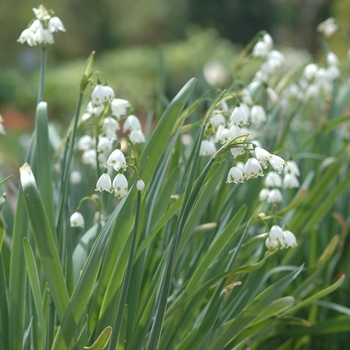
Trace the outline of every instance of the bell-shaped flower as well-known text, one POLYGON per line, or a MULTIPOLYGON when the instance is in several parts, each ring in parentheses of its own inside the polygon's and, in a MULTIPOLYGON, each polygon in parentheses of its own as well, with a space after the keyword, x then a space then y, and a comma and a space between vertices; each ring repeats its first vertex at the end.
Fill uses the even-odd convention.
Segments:
POLYGON ((234 125, 242 125, 247 124, 248 120, 248 117, 246 112, 242 106, 237 106, 233 111, 230 118, 230 123, 234 125))
POLYGON ((76 212, 72 214, 70 218, 70 226, 73 227, 80 227, 84 228, 85 223, 82 214, 80 212, 76 212))
POLYGON ((236 138, 240 136, 245 135, 247 130, 245 129, 247 128, 243 128, 236 125, 232 125, 229 130, 230 130, 231 134, 232 134, 232 138, 236 138))
POLYGON ((111 108, 113 116, 114 116, 119 120, 121 116, 125 115, 127 113, 127 109, 131 107, 129 101, 122 99, 113 99, 111 103, 111 108))
POLYGON ((240 155, 243 155, 245 153, 245 149, 242 147, 232 147, 231 146, 230 151, 234 158, 235 158, 240 155))
POLYGON ((96 188, 95 191, 100 191, 98 192, 106 191, 111 193, 113 190, 111 179, 108 173, 103 173, 98 180, 96 184, 96 188))
POLYGON ((139 119, 134 115, 129 115, 125 121, 123 127, 123 132, 125 132, 129 130, 131 131, 136 130, 141 130, 141 125, 139 119))
POLYGON ((271 158, 272 157, 270 153, 264 149, 260 147, 257 147, 254 149, 256 158, 261 165, 266 169, 267 167, 267 163, 271 158))
POLYGON ((294 174, 296 176, 300 176, 300 171, 298 167, 298 166, 295 161, 289 160, 288 162, 287 160, 285 167, 285 171, 288 173, 294 174))
POLYGON ((267 237, 267 239, 265 241, 265 245, 267 249, 272 251, 278 249, 278 241, 276 240, 274 240, 269 237, 267 237))
POLYGON ((237 167, 232 167, 229 171, 227 178, 227 183, 232 183, 230 182, 239 183, 243 183, 244 181, 244 179, 242 171, 237 167))
POLYGON ((140 130, 132 130, 129 136, 130 140, 134 143, 144 143, 146 140, 144 135, 142 131, 140 130))
POLYGON ((339 65, 339 60, 336 54, 332 52, 328 52, 326 58, 327 64, 330 66, 337 65, 335 66, 339 65))
POLYGON ((263 176, 263 171, 259 162, 254 158, 249 158, 246 163, 244 169, 244 177, 247 179, 251 178, 255 178, 259 176, 263 176))
POLYGON ((266 200, 268 198, 270 191, 268 188, 263 188, 259 193, 259 200, 262 201, 266 200))
POLYGON ((283 180, 283 188, 298 188, 300 185, 299 181, 295 175, 291 173, 286 173, 283 180))
POLYGON ((105 87, 104 85, 104 89, 107 97, 107 100, 111 102, 115 97, 114 91, 110 86, 106 85, 105 87))
POLYGON ((265 111, 263 107, 259 105, 254 105, 251 110, 250 117, 251 121, 255 124, 259 124, 261 122, 265 122, 266 120, 266 115, 265 111))
POLYGON ((260 57, 266 57, 268 54, 270 50, 269 48, 269 44, 264 41, 258 41, 254 46, 252 52, 253 56, 260 57))
POLYGON ((96 106, 100 105, 106 102, 107 102, 108 97, 105 89, 103 85, 99 84, 97 85, 96 85, 93 91, 91 96, 91 100, 93 105, 96 106))
POLYGON ((99 137, 97 148, 98 152, 110 152, 112 150, 113 142, 112 140, 107 137, 99 137))
POLYGON ((86 150, 82 155, 82 160, 83 164, 89 165, 93 167, 96 167, 96 150, 94 149, 88 149, 90 150, 86 150))
POLYGON ((145 184, 143 180, 141 179, 139 179, 136 184, 136 187, 139 192, 143 192, 144 188, 145 188, 145 184))
POLYGON ((276 172, 281 173, 285 164, 286 164, 285 160, 280 157, 276 155, 271 155, 270 159, 269 157, 269 162, 276 172))
POLYGON ((297 242, 295 235, 290 231, 289 230, 285 230, 284 232, 283 230, 284 235, 283 244, 282 242, 283 247, 287 248, 290 247, 296 247, 298 245, 297 242))
POLYGON ((282 179, 280 175, 276 172, 272 171, 268 173, 265 178, 265 185, 268 187, 282 187, 282 179))
POLYGON ((73 184, 77 184, 81 182, 82 178, 81 173, 78 171, 72 171, 70 175, 70 183, 73 184))
POLYGON ((284 235, 283 231, 281 227, 277 225, 273 225, 270 230, 269 233, 269 237, 271 240, 280 241, 282 243, 284 239, 284 235))
POLYGON ((218 140, 223 144, 233 139, 234 138, 232 133, 229 129, 225 128, 221 129, 220 127, 218 130, 218 133, 220 128, 220 135, 218 135, 218 140))
POLYGON ((66 30, 61 20, 56 16, 49 18, 48 26, 48 30, 52 33, 60 31, 65 32, 66 30))
POLYGON ((37 19, 49 19, 50 17, 49 13, 45 7, 44 5, 39 5, 39 7, 37 8, 32 8, 33 11, 37 19))
POLYGON ((269 194, 267 198, 267 203, 277 203, 282 202, 283 198, 282 194, 280 190, 276 188, 275 188, 271 190, 270 190, 269 194))
POLYGON ((334 34, 338 29, 338 26, 335 19, 331 17, 326 20, 318 25, 317 27, 317 31, 321 33, 327 38, 328 38, 334 34))
POLYGON ((110 155, 107 161, 106 166, 111 166, 117 171, 121 171, 119 170, 125 171, 126 169, 126 160, 124 155, 121 150, 117 149, 110 154, 110 155))
POLYGON ((4 135, 7 133, 5 131, 2 123, 0 123, 0 134, 4 135))
POLYGON ((215 154, 216 150, 214 143, 208 140, 202 140, 201 143, 199 155, 202 156, 210 156, 214 154, 215 154))
POLYGON ((315 77, 318 69, 318 66, 316 64, 312 63, 310 64, 308 64, 304 69, 303 74, 304 78, 305 78, 310 81, 312 79, 315 77))
POLYGON ((113 181, 113 190, 114 188, 115 195, 118 199, 126 197, 128 190, 128 182, 126 178, 123 174, 119 173, 120 174, 117 174, 113 181))
POLYGON ((269 35, 271 34, 266 33, 264 34, 262 39, 264 43, 265 43, 269 50, 271 50, 273 47, 273 40, 271 36, 269 35))
POLYGON ((221 125, 225 126, 226 122, 226 120, 224 116, 217 110, 215 110, 214 113, 214 115, 210 120, 211 125, 215 128, 219 127, 221 125))
POLYGON ((79 139, 77 143, 77 149, 81 151, 85 151, 94 147, 94 139, 89 135, 85 135, 79 139))

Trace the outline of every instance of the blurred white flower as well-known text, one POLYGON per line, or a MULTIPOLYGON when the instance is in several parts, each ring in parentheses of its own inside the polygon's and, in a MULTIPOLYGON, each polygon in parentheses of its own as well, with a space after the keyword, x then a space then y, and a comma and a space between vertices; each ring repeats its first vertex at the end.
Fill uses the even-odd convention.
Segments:
POLYGON ((235 158, 240 155, 243 155, 245 153, 245 149, 242 147, 234 147, 230 148, 230 151, 234 158, 235 158))
POLYGON ((214 115, 210 120, 211 125, 215 128, 219 127, 221 125, 225 126, 226 122, 226 120, 224 116, 217 110, 215 110, 214 113, 214 115))
POLYGON ((299 182, 297 178, 294 174, 290 173, 286 173, 283 180, 283 188, 298 188, 300 186, 299 182))
POLYGON ((274 91, 271 87, 267 87, 266 92, 271 102, 274 104, 278 101, 278 95, 275 90, 274 91))
POLYGON ((85 223, 82 214, 80 212, 76 212, 72 214, 70 218, 70 226, 73 227, 80 227, 84 228, 85 223))
POLYGON ((281 227, 277 225, 273 225, 270 230, 269 233, 269 237, 271 240, 280 241, 282 243, 284 239, 284 235, 283 231, 281 227))
POLYGON ((215 61, 211 61, 211 62, 206 63, 203 68, 203 74, 205 79, 209 85, 214 86, 223 86, 227 81, 228 77, 228 73, 226 68, 220 63, 215 61))
POLYGON ((239 106, 238 106, 236 107, 235 107, 231 115, 230 119, 230 123, 234 125, 242 125, 247 124, 248 120, 248 117, 246 112, 243 107, 239 106))
POLYGON ((129 115, 125 121, 123 127, 123 132, 125 132, 129 130, 131 131, 134 130, 141 130, 141 125, 139 119, 134 115, 129 115))
POLYGON ((145 184, 143 180, 141 179, 140 178, 137 182, 136 187, 139 192, 143 192, 144 188, 145 188, 145 184))
POLYGON ((270 191, 269 189, 265 188, 263 188, 259 193, 259 200, 262 201, 263 201, 268 198, 270 191))
POLYGON ((276 172, 272 171, 268 173, 265 178, 265 185, 269 187, 282 187, 282 179, 280 175, 276 172))
POLYGON ((286 248, 291 247, 296 247, 298 245, 297 242, 295 235, 290 231, 289 230, 285 230, 284 232, 283 230, 284 236, 282 243, 282 246, 286 248))
POLYGON ((265 241, 265 247, 266 245, 267 249, 272 250, 272 251, 277 249, 278 247, 278 241, 276 240, 274 240, 269 237, 267 237, 267 239, 265 241))
POLYGON ((270 164, 274 169, 276 171, 279 173, 281 173, 285 164, 286 164, 286 161, 280 157, 272 154, 268 161, 269 161, 270 164))
POLYGON ((269 194, 267 198, 267 202, 270 203, 278 203, 282 202, 283 198, 282 194, 280 190, 276 188, 270 190, 269 194))
POLYGON ((266 169, 267 167, 267 163, 272 157, 272 156, 269 152, 264 149, 260 147, 256 147, 254 150, 255 152, 255 156, 259 163, 266 169))
POLYGON ((202 140, 201 143, 199 155, 202 156, 210 156, 214 154, 215 154, 216 150, 214 143, 208 140, 202 140))
POLYGON ((270 51, 269 44, 264 41, 258 41, 254 46, 252 52, 253 56, 260 57, 266 57, 270 51))
POLYGON ((90 148, 94 147, 94 144, 95 140, 89 135, 85 135, 79 139, 76 146, 78 150, 83 151, 89 150, 90 148))
POLYGON ((73 184, 77 184, 81 182, 82 178, 81 173, 78 171, 72 171, 70 177, 70 183, 73 184))
POLYGON ((113 142, 112 140, 107 137, 99 137, 97 148, 98 152, 110 152, 112 150, 113 142))
POLYGON ((99 84, 97 84, 94 89, 92 93, 91 98, 92 103, 94 106, 98 106, 106 102, 108 98, 107 93, 103 85, 99 84))
POLYGON ((32 8, 33 11, 37 19, 49 19, 50 17, 50 16, 47 10, 44 5, 39 5, 39 7, 37 8, 32 8))
POLYGON ((65 32, 66 30, 61 20, 56 16, 49 18, 48 26, 48 30, 52 33, 60 31, 65 32))
POLYGON ((88 149, 90 150, 86 150, 82 155, 82 160, 83 164, 89 165, 95 167, 96 167, 96 150, 94 149, 88 149))
POLYGON ((106 85, 105 87, 104 85, 104 89, 107 96, 107 100, 111 102, 112 102, 112 101, 115 97, 114 91, 110 86, 106 85))
POLYGON ((300 176, 300 171, 298 167, 298 166, 295 161, 290 160, 286 162, 285 171, 288 173, 294 174, 296 176, 300 176))
POLYGON ((134 143, 144 143, 146 141, 143 132, 140 130, 132 130, 129 136, 130 140, 134 143))
POLYGON ((327 38, 331 37, 338 29, 338 26, 334 18, 331 17, 326 20, 318 25, 317 27, 317 31, 321 33, 327 38))
POLYGON ((336 54, 332 52, 328 52, 326 58, 327 64, 331 66, 334 65, 339 65, 339 60, 336 54))
POLYGON ((304 68, 303 75, 307 80, 309 80, 313 79, 316 75, 318 68, 317 64, 311 63, 304 68))
POLYGON ((216 138, 217 136, 218 141, 219 141, 223 144, 233 139, 234 137, 234 136, 230 130, 226 128, 221 128, 219 127, 217 131, 216 138))
POLYGON ((129 101, 122 99, 113 99, 111 103, 111 106, 112 114, 119 120, 121 116, 125 115, 127 113, 127 109, 131 107, 129 101))

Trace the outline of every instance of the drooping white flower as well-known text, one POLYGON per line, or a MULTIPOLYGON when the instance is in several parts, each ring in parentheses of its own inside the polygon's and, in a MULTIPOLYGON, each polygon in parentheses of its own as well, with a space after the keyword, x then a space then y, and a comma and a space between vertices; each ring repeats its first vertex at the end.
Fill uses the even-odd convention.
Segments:
POLYGON ((110 154, 110 155, 106 163, 106 166, 112 166, 116 171, 123 170, 123 171, 126 170, 126 160, 124 155, 121 150, 117 149, 110 154))
POLYGON ((140 130, 132 130, 129 136, 131 141, 136 144, 137 143, 144 143, 146 141, 143 132, 140 130))
POLYGON ((339 60, 336 54, 332 52, 328 52, 326 58, 327 64, 331 66, 334 65, 339 65, 339 60))
POLYGON ((104 85, 104 89, 107 96, 107 100, 111 102, 115 97, 114 91, 110 86, 106 85, 105 87, 104 85))
POLYGON ((318 66, 316 64, 312 63, 310 64, 309 64, 304 68, 303 75, 307 80, 309 80, 313 79, 316 75, 318 68, 318 66))
POLYGON ((266 113, 263 107, 259 105, 254 105, 251 110, 250 117, 251 121, 255 124, 259 124, 261 122, 265 122, 266 120, 266 113))
POLYGON ((117 131, 120 130, 120 126, 119 124, 114 118, 110 117, 106 117, 103 122, 102 126, 102 130, 105 132, 106 136, 107 137, 112 140, 116 140, 117 138, 117 131))
POLYGON ((89 135, 85 135, 79 139, 77 143, 77 149, 81 151, 85 151, 93 147, 94 147, 94 139, 89 135))
POLYGON ((227 81, 229 75, 227 69, 219 62, 215 61, 211 61, 206 63, 203 68, 203 74, 205 79, 208 83, 209 85, 214 86, 223 86, 227 81))
POLYGON ((111 193, 113 190, 110 175, 109 177, 108 173, 103 173, 98 180, 96 184, 96 188, 95 191, 100 191, 98 192, 106 191, 111 193))
POLYGON ((317 27, 317 31, 321 33, 327 38, 331 37, 338 29, 338 26, 334 18, 331 17, 326 20, 318 25, 317 27))
POLYGON ((276 172, 272 171, 268 173, 265 178, 265 185, 268 187, 281 187, 282 185, 282 179, 280 175, 276 172))
POLYGON ((234 147, 230 148, 230 151, 234 158, 235 158, 240 155, 243 155, 245 153, 245 149, 242 147, 234 147))
POLYGON ((270 158, 269 157, 269 162, 276 172, 281 173, 283 170, 284 165, 286 164, 285 160, 278 156, 272 154, 270 158))
POLYGON ((288 173, 294 174, 296 176, 300 176, 300 171, 298 167, 298 166, 295 161, 289 160, 288 162, 287 160, 285 167, 285 171, 288 173))
POLYGON ((115 194, 115 195, 118 199, 126 197, 128 190, 128 182, 125 176, 124 175, 119 173, 120 174, 117 174, 113 181, 113 187, 115 194))
POLYGON ((98 141, 98 143, 97 148, 98 152, 110 152, 112 150, 113 142, 110 138, 106 137, 100 137, 98 141))
POLYGON ((256 158, 262 166, 266 169, 267 167, 267 162, 271 159, 272 155, 267 151, 264 149, 260 147, 257 147, 254 149, 256 158))
POLYGON ((223 144, 233 139, 234 137, 232 133, 229 129, 225 128, 221 129, 219 126, 217 133, 218 134, 220 130, 220 134, 218 135, 217 136, 219 141, 223 144))
POLYGON ((70 218, 70 226, 73 227, 80 227, 84 228, 85 223, 82 214, 80 212, 76 212, 72 214, 70 218))
POLYGON ((282 194, 280 190, 276 188, 270 190, 269 194, 267 198, 267 202, 270 203, 278 203, 282 202, 283 198, 282 194))
POLYGON ((97 106, 107 102, 108 97, 105 89, 103 85, 99 84, 97 84, 94 89, 91 96, 91 100, 94 106, 97 106))
POLYGON ((286 248, 291 247, 296 247, 298 245, 297 242, 295 235, 290 231, 288 230, 284 230, 283 233, 284 233, 284 237, 282 245, 286 248))
POLYGON ((37 19, 49 19, 50 17, 50 16, 47 10, 44 5, 39 5, 39 7, 37 8, 32 8, 33 11, 37 19))
POLYGON ((214 154, 215 154, 216 150, 214 143, 208 140, 202 140, 201 144, 200 149, 199 155, 202 156, 210 156, 214 154))
POLYGON ((136 187, 139 192, 143 192, 144 188, 145 188, 145 184, 143 180, 141 179, 140 178, 137 182, 136 187))
POLYGON ((271 50, 273 47, 273 40, 271 36, 267 33, 266 32, 263 36, 262 41, 263 39, 263 41, 266 45, 269 50, 271 50))
POLYGON ((66 30, 61 20, 56 16, 49 18, 48 26, 48 30, 52 33, 60 31, 65 32, 66 30))
POLYGON ((268 198, 270 191, 268 188, 263 188, 259 193, 259 200, 262 201, 263 201, 268 198))
POLYGON ((244 169, 244 177, 247 179, 251 178, 255 178, 258 176, 263 176, 263 172, 260 164, 257 159, 253 158, 249 158, 246 163, 244 169))
POLYGON ((237 167, 232 167, 229 171, 227 179, 227 183, 232 183, 230 182, 239 183, 243 183, 244 181, 244 179, 242 171, 237 167))
POLYGON ((266 248, 272 251, 277 249, 278 247, 278 241, 276 240, 274 240, 269 237, 267 237, 265 241, 265 244, 266 248))
POLYGON ((270 230, 269 233, 269 238, 272 240, 283 242, 284 238, 284 234, 282 229, 281 227, 277 225, 273 225, 270 230))
POLYGON ((230 130, 231 134, 232 134, 232 138, 236 138, 243 135, 247 134, 246 129, 238 126, 236 125, 232 125, 229 130, 230 130))
POLYGON ((299 181, 295 175, 291 173, 286 173, 283 180, 283 188, 297 188, 300 186, 299 181))
POLYGON ((239 106, 237 106, 233 111, 230 118, 230 123, 237 126, 247 124, 248 120, 248 116, 247 116, 246 112, 243 107, 239 106))
POLYGON ((83 164, 89 165, 95 167, 96 167, 96 150, 94 149, 88 149, 90 150, 86 150, 82 155, 82 160, 83 164))
POLYGON ((0 123, 0 134, 4 135, 7 133, 5 131, 2 123, 0 123))
POLYGON ((127 113, 127 109, 131 107, 129 101, 122 99, 113 99, 111 103, 111 106, 112 114, 119 120, 121 116, 125 115, 127 113))
POLYGON ((134 115, 129 115, 125 121, 123 127, 123 132, 125 132, 129 130, 131 131, 134 130, 141 130, 141 125, 139 119, 134 115))
POLYGON ((241 92, 241 94, 242 100, 244 104, 249 105, 253 104, 253 102, 251 94, 248 89, 243 89, 241 92))
POLYGON ((252 52, 253 56, 260 57, 266 57, 268 54, 270 50, 269 48, 269 44, 263 41, 258 41, 254 46, 252 52))
POLYGON ((215 114, 210 120, 211 125, 215 128, 219 127, 221 125, 225 126, 226 122, 226 121, 225 117, 216 110, 214 113, 215 114))

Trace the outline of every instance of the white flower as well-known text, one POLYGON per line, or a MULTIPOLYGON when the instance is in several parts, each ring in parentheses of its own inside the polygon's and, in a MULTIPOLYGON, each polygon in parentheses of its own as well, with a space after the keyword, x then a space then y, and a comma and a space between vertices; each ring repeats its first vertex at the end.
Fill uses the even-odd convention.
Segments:
POLYGON ((325 37, 328 38, 334 34, 337 31, 338 27, 334 18, 330 17, 325 21, 321 23, 317 26, 317 31, 323 34, 324 34, 325 37))
POLYGON ((296 239, 295 235, 290 231, 289 230, 285 230, 284 232, 283 230, 284 235, 283 244, 282 244, 285 248, 292 247, 296 247, 298 245, 296 239))
POLYGON ((199 155, 202 156, 208 156, 213 155, 216 151, 215 145, 211 141, 207 140, 202 140, 201 144, 200 149, 199 155))
POLYGON ((243 183, 244 181, 244 179, 242 171, 237 167, 232 167, 229 171, 227 179, 227 183, 232 183, 230 182, 239 183, 243 183))
POLYGON ((262 148, 258 147, 257 147, 254 149, 256 158, 262 166, 266 169, 267 167, 267 161, 269 161, 270 160, 272 156, 269 152, 262 148))
POLYGON ((274 240, 269 237, 268 236, 265 242, 265 247, 266 245, 267 249, 272 250, 272 251, 277 249, 278 247, 278 241, 276 240, 274 240))
POLYGON ((223 144, 233 139, 234 137, 231 131, 230 130, 225 128, 221 130, 219 127, 217 133, 219 133, 219 129, 221 132, 220 133, 218 136, 219 141, 223 144))
POLYGON ((221 114, 220 115, 219 111, 215 110, 214 113, 214 115, 210 120, 211 125, 215 128, 216 128, 221 125, 225 126, 226 122, 226 121, 225 117, 221 114))
POLYGON ((327 69, 327 75, 328 75, 330 80, 338 79, 341 75, 340 69, 338 67, 333 65, 334 66, 329 66, 327 69))
POLYGON ((117 149, 110 154, 106 164, 108 166, 113 166, 113 168, 117 171, 121 170, 122 169, 123 171, 126 170, 126 160, 124 155, 121 150, 117 149))
POLYGON ((2 123, 0 123, 0 134, 6 135, 5 134, 7 133, 5 131, 2 123))
POLYGON ((233 111, 230 118, 230 123, 234 125, 242 125, 247 124, 248 120, 248 116, 247 116, 246 112, 243 107, 239 106, 233 110, 233 111))
POLYGON ((118 173, 120 174, 117 174, 113 181, 113 187, 115 192, 115 196, 120 199, 126 197, 128 190, 128 183, 126 177, 122 174, 118 173))
POLYGON ((106 90, 105 90, 103 85, 99 84, 97 85, 96 85, 92 93, 91 98, 93 105, 96 106, 103 104, 105 101, 106 103, 108 98, 107 95, 106 90))
POLYGON ((125 121, 123 127, 123 132, 125 132, 129 130, 131 131, 134 130, 141 130, 141 125, 139 119, 134 115, 129 115, 125 121))
POLYGON ((141 179, 140 178, 137 182, 136 187, 139 192, 142 192, 144 190, 145 186, 145 184, 143 180, 141 179))
POLYGON ((265 178, 265 185, 269 187, 281 187, 282 185, 282 179, 280 175, 276 172, 270 171, 265 178))
POLYGON ((262 201, 263 201, 268 198, 270 191, 269 189, 265 188, 263 188, 259 193, 259 200, 262 201))
POLYGON ((91 136, 87 135, 85 135, 79 139, 77 143, 77 149, 81 151, 85 151, 90 149, 90 148, 94 147, 94 140, 91 136))
POLYGON ((238 126, 234 125, 232 125, 229 130, 230 130, 231 134, 232 134, 232 138, 236 138, 243 135, 247 134, 247 129, 243 128, 245 127, 242 128, 238 126))
POLYGON ((269 50, 271 50, 273 47, 273 40, 271 36, 267 33, 265 35, 264 33, 262 40, 263 38, 263 41, 266 45, 269 50))
POLYGON ((258 41, 254 46, 252 52, 253 56, 260 57, 265 57, 268 55, 269 51, 269 44, 263 41, 258 41))
POLYGON ((119 118, 127 113, 127 109, 131 107, 129 101, 122 99, 113 99, 111 103, 111 107, 112 113, 119 121, 119 118))
POLYGON ((95 191, 96 191, 103 192, 101 191, 113 192, 113 190, 110 175, 109 177, 108 173, 103 173, 98 180, 96 184, 96 188, 95 191))
POLYGON ((110 152, 112 150, 113 142, 112 140, 106 137, 100 137, 98 141, 98 143, 97 148, 98 152, 110 152))
POLYGON ((303 72, 303 76, 308 80, 310 80, 314 78, 317 72, 318 68, 319 67, 315 64, 311 63, 306 66, 303 72))
POLYGON ((252 122, 256 124, 266 121, 266 115, 265 111, 263 107, 259 105, 254 105, 251 110, 250 117, 252 122))
POLYGON ((94 167, 96 166, 96 150, 94 149, 88 149, 90 150, 86 150, 82 155, 82 160, 83 164, 90 165, 94 167))
POLYGON ((283 198, 280 190, 276 188, 270 191, 268 196, 267 199, 267 203, 277 203, 282 202, 283 198))
POLYGON ((270 230, 269 233, 269 238, 272 240, 283 242, 284 238, 284 234, 282 229, 281 227, 277 225, 273 225, 270 230))
POLYGON ((70 218, 70 226, 73 227, 84 227, 85 224, 84 219, 81 213, 80 212, 76 212, 72 214, 70 218))
POLYGON ((288 173, 294 174, 296 176, 300 176, 300 172, 298 166, 295 161, 294 161, 291 160, 286 162, 285 171, 288 173))
POLYGON ((131 141, 136 144, 137 143, 144 143, 145 141, 145 137, 142 131, 140 130, 132 130, 129 136, 131 141))
POLYGON ((245 153, 245 149, 242 147, 232 147, 231 149, 230 147, 230 151, 234 158, 236 158, 236 157, 245 153))
POLYGON ((60 31, 65 32, 66 30, 61 20, 56 16, 49 18, 48 27, 48 29, 51 33, 60 31))
POLYGON ((339 60, 335 53, 331 52, 328 52, 327 56, 326 57, 327 64, 331 66, 334 65, 339 65, 339 60))
POLYGON ((82 177, 80 172, 78 171, 72 171, 70 177, 70 183, 73 184, 77 184, 81 182, 82 177))
POLYGON ((49 19, 50 17, 50 16, 45 6, 41 5, 37 8, 32 8, 33 11, 37 19, 49 19))
POLYGON ((86 108, 86 112, 92 115, 99 116, 102 112, 104 108, 105 107, 101 104, 96 106, 95 107, 91 101, 90 101, 87 106, 86 108))
POLYGON ((114 91, 110 86, 106 85, 105 87, 104 85, 104 89, 107 96, 107 100, 110 101, 112 101, 115 97, 114 91))
POLYGON ((252 104, 253 102, 250 92, 249 93, 248 89, 243 89, 241 92, 242 99, 243 103, 244 103, 248 105, 252 104))
POLYGON ((208 83, 209 85, 214 86, 221 86, 225 84, 227 80, 228 76, 228 73, 226 68, 219 62, 212 61, 205 64, 203 68, 203 74, 205 79, 208 83))
POLYGON ((288 173, 284 176, 283 183, 283 188, 298 188, 300 186, 299 182, 297 178, 294 174, 290 173, 288 173))
POLYGON ((255 178, 258 176, 263 176, 263 172, 260 163, 254 158, 249 158, 246 163, 244 169, 244 177, 247 179, 251 178, 255 178))
POLYGON ((281 173, 285 164, 286 164, 285 160, 280 157, 276 155, 271 155, 270 159, 269 157, 269 162, 276 172, 281 173))

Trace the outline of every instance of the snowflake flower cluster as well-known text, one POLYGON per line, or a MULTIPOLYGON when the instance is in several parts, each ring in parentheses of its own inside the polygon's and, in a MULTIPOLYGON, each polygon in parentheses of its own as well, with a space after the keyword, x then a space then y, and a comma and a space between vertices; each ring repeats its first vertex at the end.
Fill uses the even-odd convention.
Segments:
POLYGON ((53 33, 60 31, 64 32, 65 28, 62 22, 55 14, 53 10, 47 10, 42 4, 37 8, 32 8, 36 18, 32 20, 28 26, 21 34, 17 41, 23 44, 26 42, 30 46, 53 44, 54 42, 53 33))
POLYGON ((88 124, 91 120, 95 120, 99 128, 97 139, 89 135, 85 135, 80 138, 77 143, 77 149, 83 152, 82 158, 83 163, 91 166, 96 167, 96 159, 98 159, 100 165, 104 166, 107 161, 107 159, 113 148, 114 142, 118 140, 118 133, 120 130, 120 121, 124 120, 123 129, 123 133, 130 132, 129 137, 133 143, 141 143, 145 142, 145 137, 142 131, 141 124, 138 118, 134 114, 128 115, 132 107, 129 101, 115 97, 114 91, 110 86, 97 84, 92 93, 91 99, 87 105, 85 112, 81 118, 81 122, 88 124))
POLYGON ((280 226, 276 225, 275 225, 273 226, 272 226, 269 232, 265 242, 266 247, 270 250, 275 250, 279 248, 280 247, 281 248, 296 247, 297 245, 296 237, 295 236, 291 231, 287 230, 283 230, 280 226))
POLYGON ((298 188, 300 185, 298 178, 300 176, 300 172, 298 167, 295 161, 287 161, 285 167, 285 174, 283 180, 279 173, 272 171, 267 174, 264 180, 265 188, 262 189, 259 194, 259 198, 261 201, 265 200, 269 203, 277 203, 282 202, 283 198, 280 188, 286 189, 289 188, 298 188))

